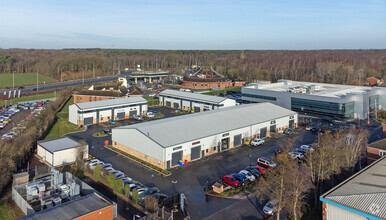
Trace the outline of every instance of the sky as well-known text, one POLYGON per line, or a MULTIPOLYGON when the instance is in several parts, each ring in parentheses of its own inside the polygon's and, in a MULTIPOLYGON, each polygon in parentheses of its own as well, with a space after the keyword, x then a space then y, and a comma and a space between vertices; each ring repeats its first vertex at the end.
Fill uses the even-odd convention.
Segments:
POLYGON ((339 49, 386 49, 386 0, 227 0, 116 0, 112 1, 100 0, 13 0, 0 0, 0 48, 37 48, 53 49, 72 48, 113 48, 136 49, 226 49, 289 50, 339 49))

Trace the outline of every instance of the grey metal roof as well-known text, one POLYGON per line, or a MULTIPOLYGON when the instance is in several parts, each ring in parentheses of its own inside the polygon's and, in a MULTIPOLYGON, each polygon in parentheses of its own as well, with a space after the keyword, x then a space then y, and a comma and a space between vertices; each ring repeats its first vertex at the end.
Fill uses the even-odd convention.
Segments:
POLYGON ((210 136, 227 132, 233 130, 273 120, 279 118, 291 115, 296 115, 297 113, 279 106, 269 103, 260 103, 256 104, 249 104, 212 110, 204 112, 164 119, 115 128, 113 129, 136 129, 144 134, 164 148, 210 136))
POLYGON ((379 149, 384 150, 386 150, 386 138, 370 143, 368 146, 370 147, 379 149))
POLYGON ((78 103, 74 104, 79 107, 78 108, 83 110, 87 109, 91 109, 103 107, 111 107, 127 104, 146 103, 148 102, 143 98, 141 97, 129 97, 127 98, 121 98, 113 99, 98 101, 88 102, 82 103, 78 103))
POLYGON ((64 138, 53 139, 41 141, 36 142, 41 146, 47 150, 52 153, 58 151, 60 151, 72 148, 79 146, 79 143, 67 137, 62 137, 64 138))
POLYGON ((67 202, 60 205, 56 207, 35 213, 30 215, 19 219, 40 220, 61 220, 74 219, 109 206, 112 204, 98 196, 94 193, 83 197, 79 199, 67 202))
POLYGON ((159 95, 169 96, 181 99, 181 98, 190 100, 194 100, 202 102, 212 103, 217 104, 225 100, 227 98, 217 96, 207 95, 195 93, 187 92, 183 92, 175 90, 165 90, 161 92, 160 91, 159 95))
POLYGON ((386 219, 386 208, 385 204, 386 198, 386 156, 374 162, 345 181, 321 196, 326 199, 371 215, 386 219), (377 209, 377 211, 373 210, 377 209))

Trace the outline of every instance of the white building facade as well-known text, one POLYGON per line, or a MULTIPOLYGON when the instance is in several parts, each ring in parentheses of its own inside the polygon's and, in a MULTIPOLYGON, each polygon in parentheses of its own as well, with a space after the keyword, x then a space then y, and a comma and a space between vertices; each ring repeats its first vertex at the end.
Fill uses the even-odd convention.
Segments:
POLYGON ((287 80, 280 80, 276 83, 268 84, 250 84, 242 89, 242 99, 244 103, 252 103, 269 102, 300 113, 308 115, 327 116, 336 119, 346 119, 353 118, 366 119, 369 113, 386 108, 386 88, 378 87, 367 87, 344 85, 318 83, 302 82, 287 80))
POLYGON ((131 97, 127 98, 123 98, 107 100, 91 102, 81 103, 77 103, 69 106, 69 120, 70 122, 79 126, 84 125, 89 125, 96 124, 104 122, 108 122, 110 120, 120 120, 127 119, 135 115, 142 115, 146 113, 148 109, 147 100, 141 97, 131 97))
POLYGON ((212 110, 221 108, 235 106, 237 101, 222 97, 207 95, 188 92, 184 92, 175 90, 166 90, 159 93, 159 102, 161 106, 165 106, 170 108, 181 109, 187 111, 191 111, 198 112, 212 110))
POLYGON ((232 148, 242 146, 246 139, 260 138, 264 138, 289 127, 296 127, 298 120, 297 113, 269 103, 261 103, 259 104, 243 105, 194 114, 182 116, 115 128, 112 131, 112 140, 113 146, 117 148, 163 169, 168 169, 172 167, 178 166, 181 161, 194 161, 212 154, 226 151, 232 148))

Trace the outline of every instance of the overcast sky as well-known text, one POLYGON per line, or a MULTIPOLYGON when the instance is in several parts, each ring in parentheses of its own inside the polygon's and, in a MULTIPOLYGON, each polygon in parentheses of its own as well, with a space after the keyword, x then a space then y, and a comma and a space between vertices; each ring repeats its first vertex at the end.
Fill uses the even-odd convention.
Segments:
POLYGON ((175 0, 141 0, 135 1, 125 0, 119 1, 73 0, 0 0, 0 48, 46 48, 50 49, 73 48, 111 48, 144 49, 328 49, 386 49, 386 0, 305 0, 301 1, 293 0, 175 0))

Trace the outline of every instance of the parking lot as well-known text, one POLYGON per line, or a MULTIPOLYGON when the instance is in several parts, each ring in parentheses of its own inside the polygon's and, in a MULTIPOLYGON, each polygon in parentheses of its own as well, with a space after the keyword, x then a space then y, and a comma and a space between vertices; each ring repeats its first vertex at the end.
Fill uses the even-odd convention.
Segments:
MULTIPOLYGON (((296 145, 309 144, 315 140, 317 135, 311 132, 302 131, 292 136, 280 134, 278 138, 270 139, 266 139, 266 143, 262 146, 257 147, 245 146, 240 147, 218 154, 213 155, 190 163, 182 167, 174 168, 170 170, 172 174, 166 178, 153 171, 135 162, 108 149, 104 148, 104 141, 107 140, 111 141, 111 136, 105 137, 92 137, 93 133, 107 127, 99 126, 91 126, 88 131, 67 135, 73 138, 86 140, 90 147, 89 151, 91 155, 104 161, 112 164, 114 168, 123 171, 125 175, 149 187, 157 186, 163 193, 170 196, 180 192, 184 193, 188 201, 188 211, 193 219, 201 219, 207 217, 211 218, 221 216, 222 210, 228 207, 235 206, 239 203, 243 203, 244 211, 253 212, 253 216, 259 216, 263 219, 262 210, 263 205, 255 198, 249 198, 244 200, 220 199, 221 198, 206 197, 203 190, 207 181, 219 180, 224 175, 240 171, 250 164, 249 155, 252 155, 251 161, 255 165, 257 157, 273 157, 275 149, 281 146, 285 146, 290 138, 296 138, 296 145)), ((172 117, 176 115, 173 110, 165 108, 157 108, 157 110, 165 115, 165 117, 172 117)), ((126 120, 121 124, 128 124, 139 123, 138 121, 126 120)), ((239 216, 245 216, 240 211, 239 216)), ((224 218, 228 214, 224 214, 224 218)))

